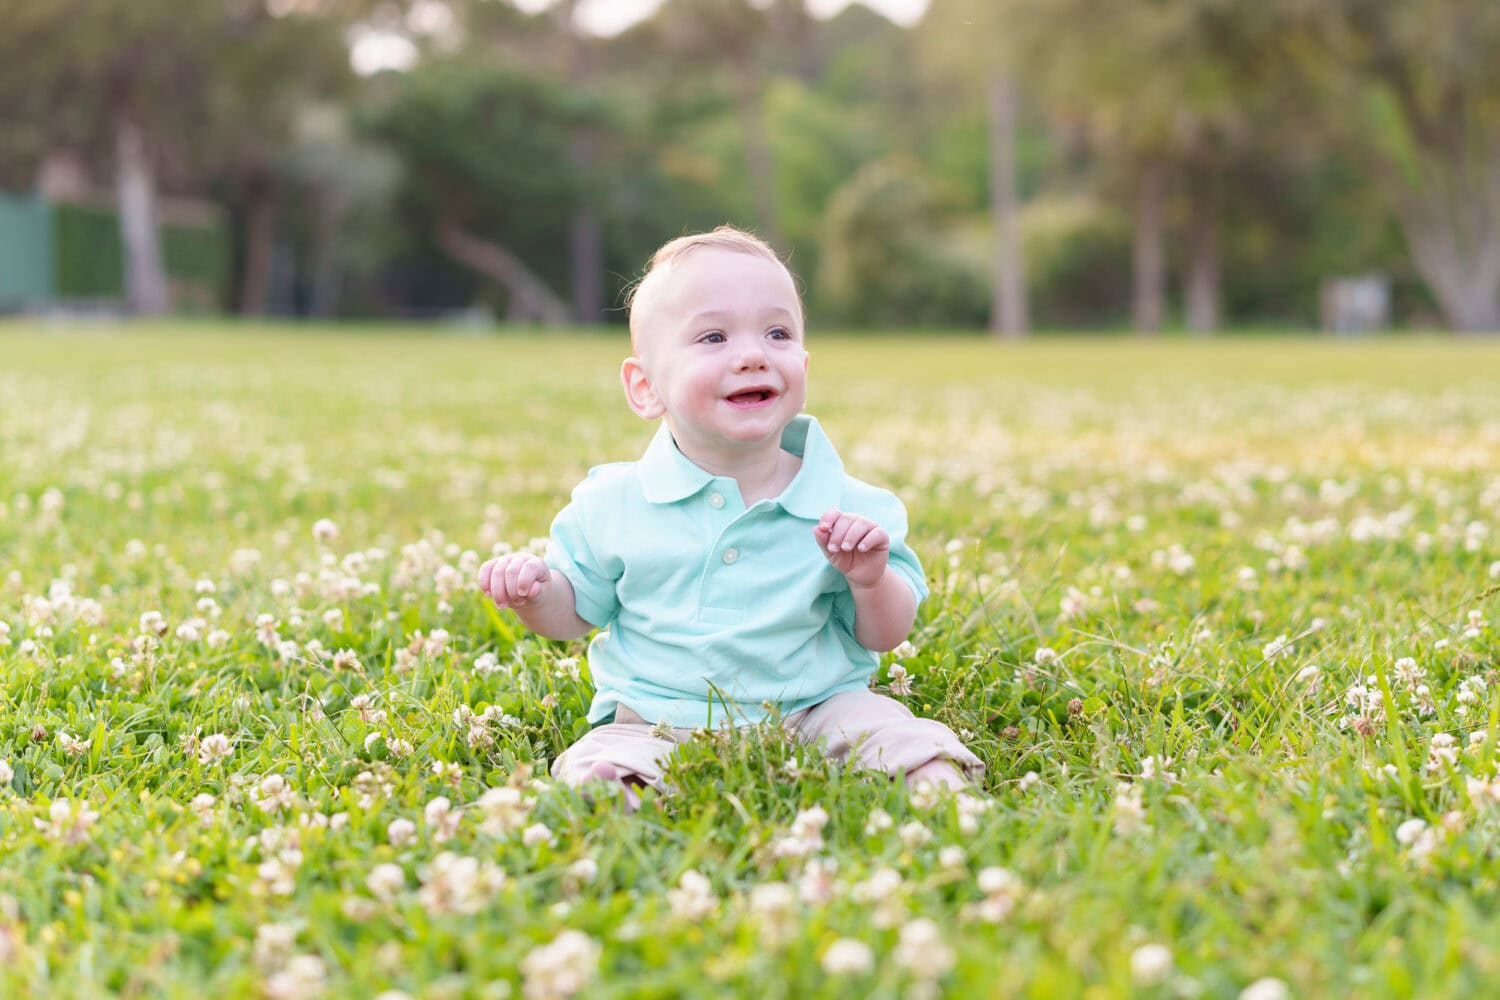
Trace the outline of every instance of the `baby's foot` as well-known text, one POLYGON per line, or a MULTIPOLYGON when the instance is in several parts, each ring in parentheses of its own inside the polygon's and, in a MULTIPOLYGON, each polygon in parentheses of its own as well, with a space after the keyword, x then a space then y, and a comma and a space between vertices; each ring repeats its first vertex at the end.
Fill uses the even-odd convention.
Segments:
POLYGON ((930 785, 956 790, 970 789, 970 784, 956 766, 946 759, 936 758, 908 772, 908 785, 913 786, 930 785))
POLYGON ((623 774, 613 765, 605 761, 598 761, 591 766, 587 775, 580 786, 580 791, 587 798, 592 798, 589 793, 589 786, 595 782, 607 782, 617 784, 623 794, 623 801, 627 813, 634 813, 641 804, 640 796, 628 778, 635 777, 629 773, 623 774))

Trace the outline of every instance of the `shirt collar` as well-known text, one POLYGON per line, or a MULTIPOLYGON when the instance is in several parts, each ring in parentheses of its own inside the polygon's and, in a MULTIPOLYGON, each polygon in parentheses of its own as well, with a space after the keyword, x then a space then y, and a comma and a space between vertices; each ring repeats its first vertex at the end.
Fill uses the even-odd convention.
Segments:
MULTIPOLYGON (((841 499, 844 469, 838 454, 814 417, 802 413, 783 430, 781 447, 804 460, 795 478, 777 500, 788 512, 798 517, 817 521, 828 508, 837 506, 841 499)), ((674 503, 694 495, 715 477, 681 454, 664 420, 638 465, 644 498, 651 503, 674 503)))

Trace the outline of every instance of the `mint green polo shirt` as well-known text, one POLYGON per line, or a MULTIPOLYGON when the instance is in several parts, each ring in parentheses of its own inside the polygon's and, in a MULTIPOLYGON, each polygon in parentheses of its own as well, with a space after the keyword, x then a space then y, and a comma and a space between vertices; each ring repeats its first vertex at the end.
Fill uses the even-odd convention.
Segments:
POLYGON ((801 414, 783 432, 781 447, 803 459, 797 475, 780 496, 745 506, 734 478, 713 476, 681 454, 664 422, 639 462, 606 464, 593 468, 552 523, 545 561, 573 584, 578 616, 599 628, 589 647, 589 664, 596 691, 588 717, 593 724, 610 720, 621 703, 648 720, 681 727, 752 724, 763 719, 769 702, 787 715, 844 691, 866 688, 879 658, 854 638, 854 602, 846 578, 826 561, 812 530, 828 508, 864 515, 883 527, 891 538, 889 566, 907 582, 918 604, 929 594, 918 559, 906 543, 907 513, 897 496, 847 475, 835 450, 813 417, 801 414))

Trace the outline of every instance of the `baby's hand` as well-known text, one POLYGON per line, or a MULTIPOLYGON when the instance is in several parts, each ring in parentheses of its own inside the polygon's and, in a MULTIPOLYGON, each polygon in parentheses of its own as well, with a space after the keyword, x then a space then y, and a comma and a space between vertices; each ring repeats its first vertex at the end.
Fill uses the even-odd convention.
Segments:
POLYGON ((846 576, 851 585, 869 587, 880 581, 888 562, 890 539, 886 531, 869 519, 858 515, 843 513, 835 508, 825 512, 813 530, 814 536, 825 556, 833 566, 846 576))
POLYGON ((478 582, 481 590, 501 609, 527 606, 534 599, 540 596, 550 581, 551 571, 542 559, 527 553, 513 553, 483 563, 478 572, 478 582))

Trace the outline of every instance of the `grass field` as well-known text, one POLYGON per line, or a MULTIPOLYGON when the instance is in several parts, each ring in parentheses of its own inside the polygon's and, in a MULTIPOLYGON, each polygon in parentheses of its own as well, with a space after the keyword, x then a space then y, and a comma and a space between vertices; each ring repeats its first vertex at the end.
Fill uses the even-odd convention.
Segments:
POLYGON ((546 764, 579 733, 591 693, 583 646, 532 638, 473 589, 474 568, 492 552, 534 543, 590 464, 636 458, 653 430, 628 413, 618 387, 619 338, 472 338, 258 328, 49 331, 0 325, 0 929, 0 995, 239 997, 1166 997, 1483 996, 1500 987, 1500 343, 1048 340, 1013 348, 957 338, 813 339, 810 402, 853 472, 902 495, 933 591, 899 664, 888 654, 874 684, 961 732, 989 767, 982 797, 959 803, 825 765, 765 730, 692 742, 673 765, 674 792, 631 816, 546 782, 546 764))

